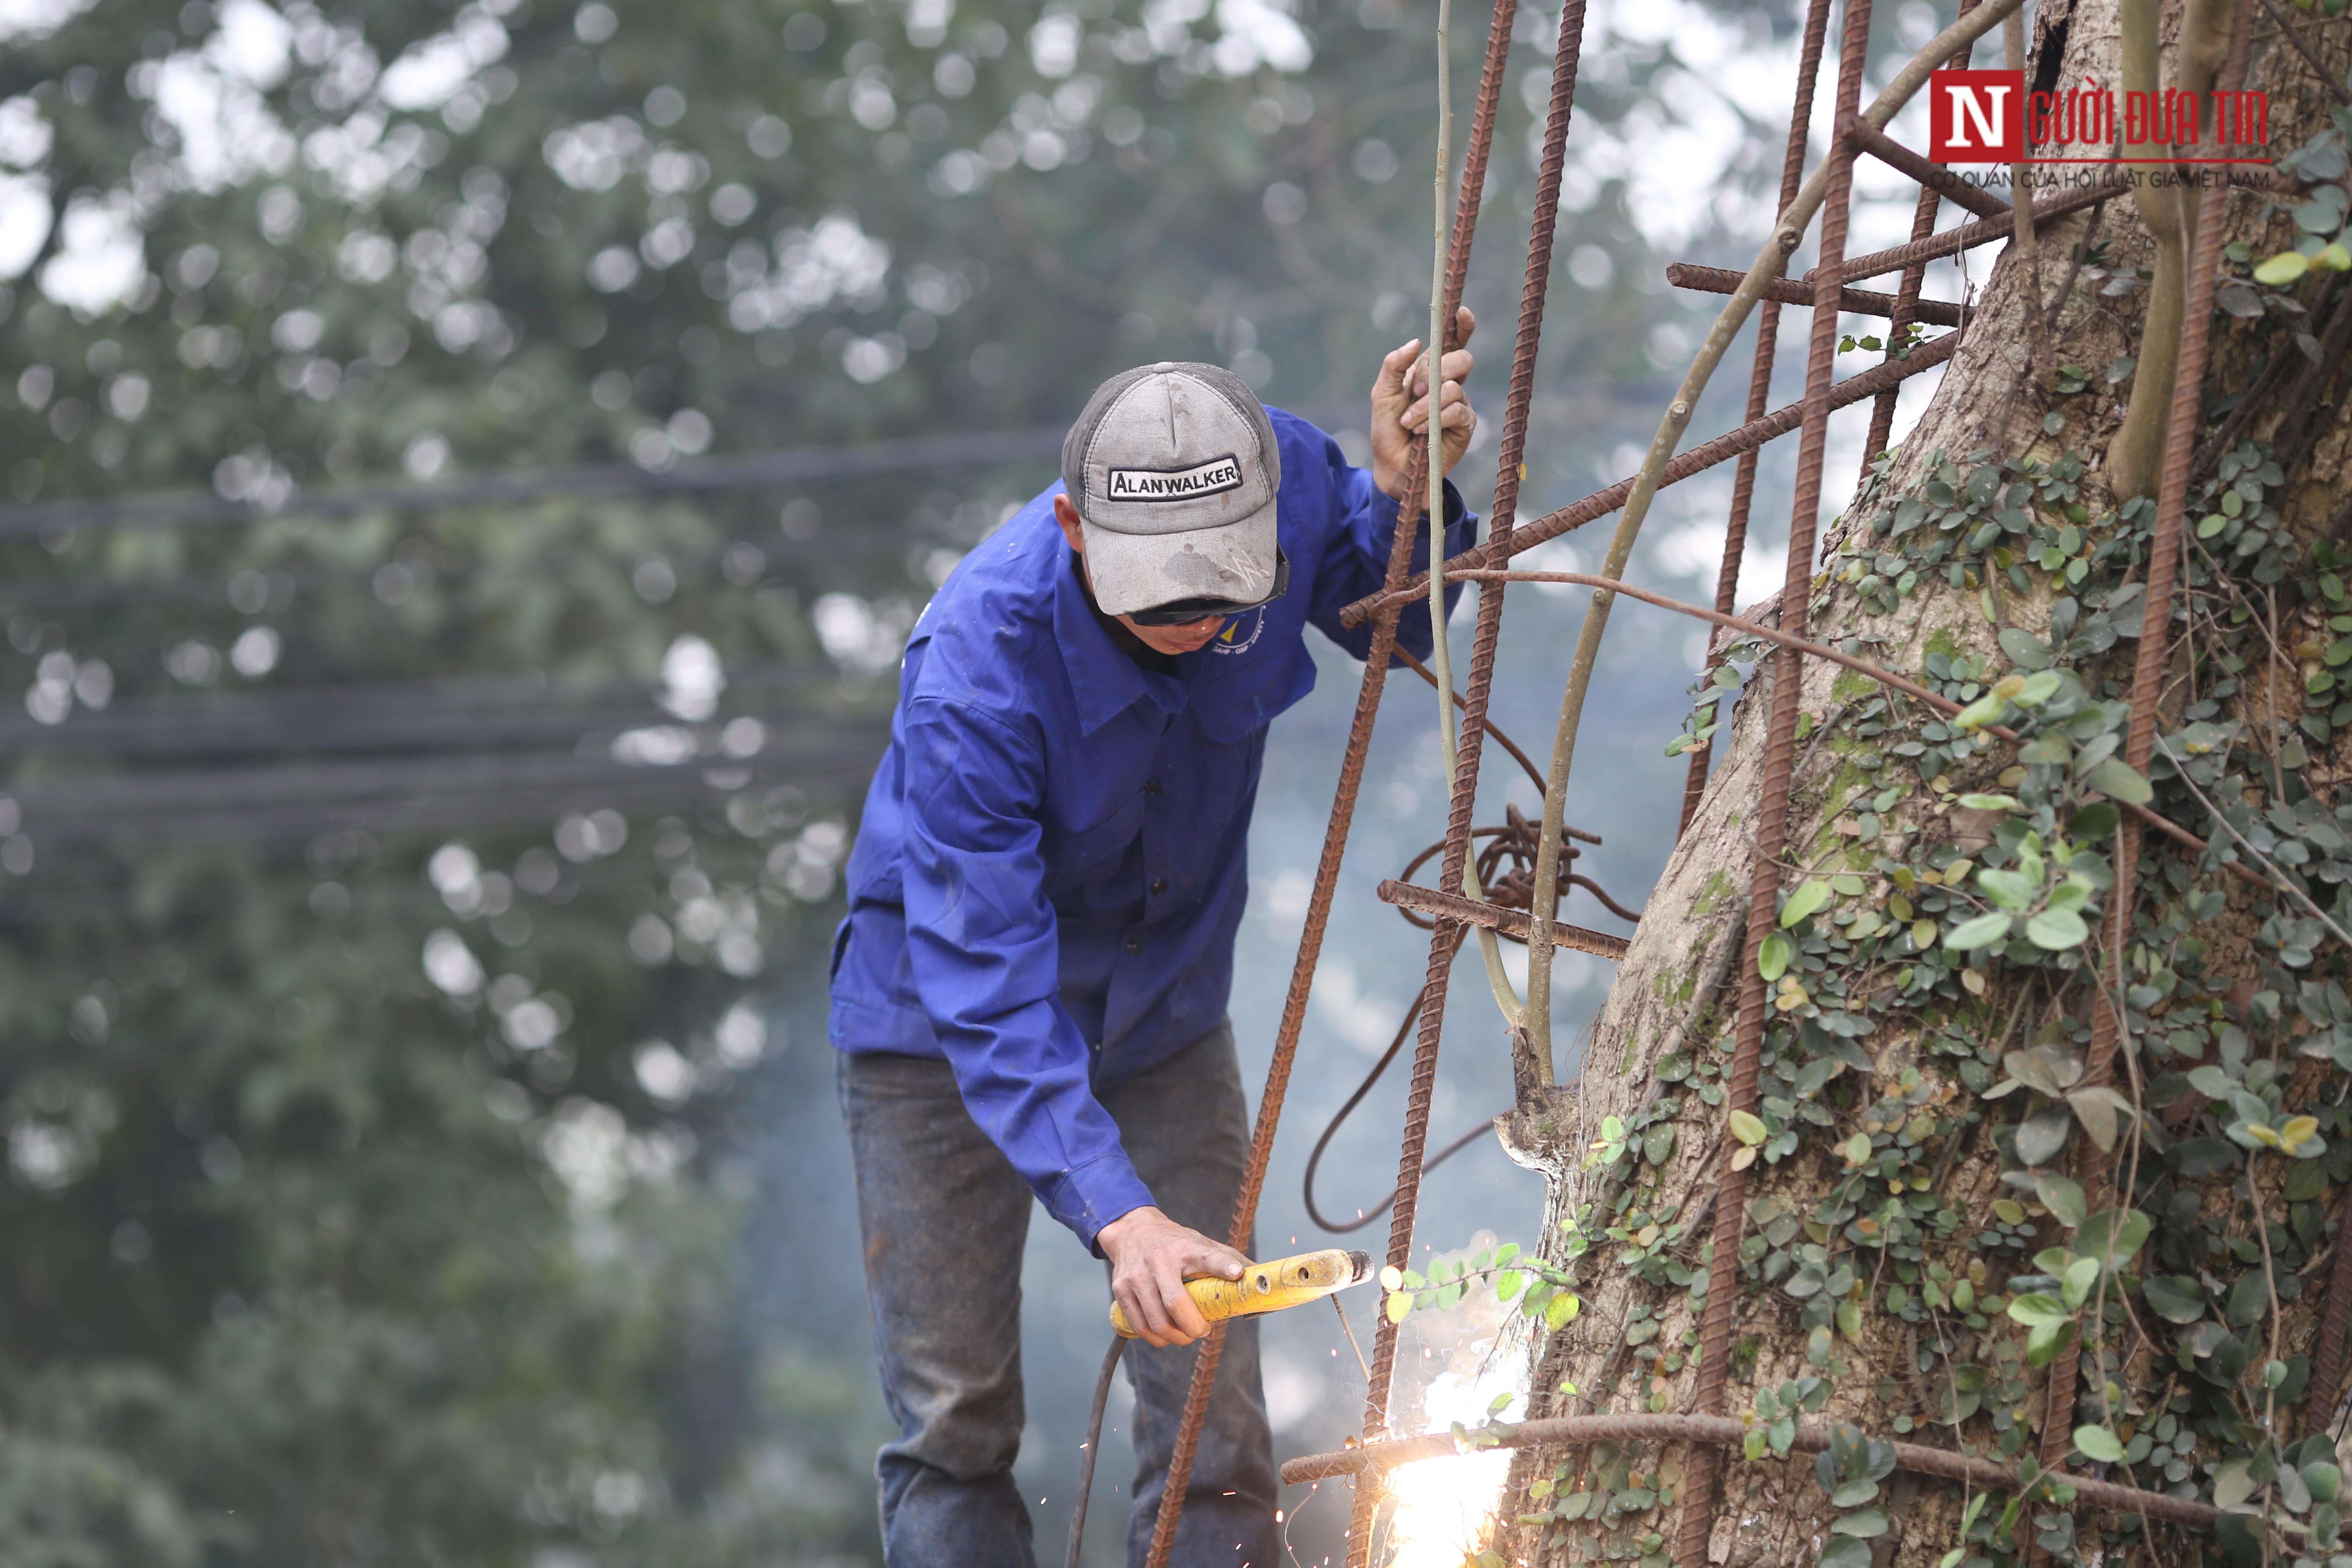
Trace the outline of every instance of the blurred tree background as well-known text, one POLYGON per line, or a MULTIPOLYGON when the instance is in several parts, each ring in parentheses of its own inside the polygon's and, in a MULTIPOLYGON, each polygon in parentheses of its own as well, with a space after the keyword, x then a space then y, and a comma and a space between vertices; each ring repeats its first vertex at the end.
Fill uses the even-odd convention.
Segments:
MULTIPOLYGON (((669 3, 6 0, 0 6, 0 667, 25 711, 0 722, 0 1101, 9 1177, 0 1187, 0 1565, 805 1563, 871 1561, 874 1400, 837 1173, 823 1225, 776 1221, 807 1196, 776 1129, 831 1119, 822 977, 859 790, 882 742, 898 649, 924 598, 973 542, 1052 475, 1059 429, 1102 375, 1146 357, 1216 360, 1362 450, 1362 395, 1376 360, 1426 316, 1432 17, 1391 0, 673 0, 669 3), (868 442, 962 434, 981 442, 868 451, 868 442), (710 466, 791 449, 786 470, 710 466)), ((1664 258, 1728 259, 1764 220, 1792 47, 1787 6, 1595 5, 1548 333, 1528 512, 1612 479, 1686 340, 1664 258)), ((1499 415, 1557 9, 1522 14, 1477 270, 1481 406, 1499 415)), ((1456 16, 1457 101, 1467 99, 1485 16, 1456 16)))

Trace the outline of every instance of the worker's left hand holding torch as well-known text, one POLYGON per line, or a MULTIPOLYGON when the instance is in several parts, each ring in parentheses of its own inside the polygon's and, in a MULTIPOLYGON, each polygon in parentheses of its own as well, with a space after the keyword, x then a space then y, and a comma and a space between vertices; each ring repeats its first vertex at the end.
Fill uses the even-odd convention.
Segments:
POLYGON ((1241 1279, 1249 1260, 1231 1247, 1175 1222, 1156 1207, 1148 1205, 1130 1211, 1097 1232, 1097 1243, 1112 1266, 1112 1290, 1117 1302, 1147 1343, 1161 1347, 1189 1344, 1207 1333, 1210 1324, 1182 1284, 1187 1278, 1213 1277, 1230 1281, 1241 1279))

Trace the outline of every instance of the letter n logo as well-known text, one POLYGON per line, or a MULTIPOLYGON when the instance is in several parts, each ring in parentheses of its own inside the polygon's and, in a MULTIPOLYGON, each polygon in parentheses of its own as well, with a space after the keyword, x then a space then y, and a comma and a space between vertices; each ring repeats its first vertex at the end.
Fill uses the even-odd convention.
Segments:
POLYGON ((1967 70, 1945 69, 1930 73, 1930 160, 1953 164, 2019 163, 2025 159, 2023 72, 2000 69, 1967 70))

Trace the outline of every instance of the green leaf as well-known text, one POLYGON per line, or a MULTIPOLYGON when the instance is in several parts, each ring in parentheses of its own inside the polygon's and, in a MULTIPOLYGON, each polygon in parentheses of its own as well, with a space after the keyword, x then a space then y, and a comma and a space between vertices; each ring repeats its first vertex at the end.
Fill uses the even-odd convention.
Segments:
POLYGON ((1827 903, 1832 895, 1832 889, 1824 882, 1814 880, 1806 883, 1790 895, 1780 913, 1780 924, 1783 929, 1791 928, 1827 903))
POLYGON ((1869 1568, 1872 1562, 1872 1548, 1864 1541, 1850 1535, 1835 1535, 1823 1548, 1818 1560, 1818 1568, 1869 1568))
POLYGON ((1759 1118, 1746 1110, 1735 1110, 1728 1114, 1728 1126, 1733 1136, 1742 1144, 1752 1147, 1761 1145, 1769 1135, 1767 1126, 1759 1118))
POLYGON ((2122 1462, 2124 1455, 2124 1446, 2115 1434, 2104 1426, 2087 1425, 2075 1428, 2073 1440, 2076 1450, 2091 1459, 2110 1464, 2122 1462))
POLYGON ((1786 973, 1794 957, 1795 950, 1792 942, 1782 931, 1776 931, 1767 933, 1759 948, 1758 962, 1759 972, 1762 979, 1769 983, 1777 981, 1786 973))
POLYGON ((1997 639, 2002 650, 2020 669, 2030 672, 2045 669, 2054 662, 2054 657, 2049 646, 2021 628, 2011 626, 2000 629, 1997 639))
POLYGON ((2007 1315, 2015 1321, 2030 1327, 2050 1326, 2069 1321, 2072 1315, 2062 1300, 2045 1292, 2024 1292, 2012 1299, 2007 1309, 2007 1315))
POLYGON ((2310 264, 2305 257, 2295 251, 2286 251, 2272 257, 2254 268, 2252 276, 2256 281, 2273 287, 2282 286, 2294 281, 2305 274, 2310 264))
POLYGON ((2012 811, 2020 809, 2020 802, 2010 795, 1972 793, 1962 795, 1958 803, 1968 809, 1985 811, 2012 811))
POLYGON ((1993 912, 1969 920, 1947 933, 1943 944, 1946 950, 1955 952, 1969 952, 1988 946, 2007 938, 2014 918, 2007 913, 1993 912))
POLYGON ((2053 910, 2078 911, 2087 907, 2092 894, 2096 890, 2094 885, 2077 874, 2051 889, 2046 899, 2046 907, 2053 910))
POLYGON ((2186 1278, 2154 1276, 2143 1280, 2141 1289, 2143 1297, 2151 1310, 2169 1322, 2183 1324, 2194 1322, 2204 1315, 2206 1305, 2203 1292, 2195 1280, 2186 1278))
POLYGON ((2042 889, 2039 876, 2030 878, 2019 869, 1995 868, 1979 872, 1977 879, 1978 887, 2000 908, 2014 912, 2023 912, 2042 889))
POLYGON ((2036 1197, 2068 1228, 2074 1229, 2083 1226, 2087 1214, 2085 1194, 2080 1184, 2063 1175, 2044 1174, 2036 1181, 2036 1197))
POLYGON ((2246 1328, 2260 1322, 2269 1314, 2270 1294, 2268 1282, 2260 1269, 2256 1268, 2240 1276, 2231 1290, 2224 1308, 2224 1318, 2232 1327, 2246 1328))
POLYGON ((1885 1512, 1874 1508, 1842 1515, 1832 1524, 1832 1532, 1836 1535, 1863 1539, 1873 1539, 1885 1534, 1890 1527, 1885 1512))
POLYGON ((1963 730, 1972 730, 1999 721, 2007 707, 2006 700, 1994 693, 1988 692, 1962 709, 1949 722, 1955 727, 1963 730))
POLYGON ((2095 842, 2105 838, 2115 832, 2120 821, 2120 812, 2113 804, 2102 801, 2087 805, 2075 813, 2067 825, 2069 834, 2076 839, 2095 842))
POLYGON ((2087 1300, 2101 1272, 2101 1265, 2098 1259, 2092 1258, 2077 1258, 2065 1268, 2062 1283, 2063 1300, 2070 1310, 2079 1310, 2087 1300))
POLYGON ((2089 929, 2080 915, 2070 910, 2046 909, 2026 921, 2025 932, 2030 941, 2045 951, 2063 951, 2081 945, 2088 940, 2089 929))
POLYGON ((2090 770, 2084 781, 2086 785, 2126 805, 2144 805, 2153 798, 2153 790, 2147 780, 2119 757, 2110 756, 2090 770))

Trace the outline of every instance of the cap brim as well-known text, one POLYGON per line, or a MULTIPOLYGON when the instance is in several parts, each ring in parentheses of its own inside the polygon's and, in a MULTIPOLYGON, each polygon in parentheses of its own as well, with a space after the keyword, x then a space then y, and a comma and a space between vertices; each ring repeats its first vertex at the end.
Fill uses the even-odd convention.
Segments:
POLYGON ((1083 526, 1087 575, 1098 606, 1108 615, 1124 615, 1185 599, 1222 599, 1249 604, 1265 598, 1274 589, 1277 560, 1277 506, 1271 502, 1253 515, 1220 527, 1156 534, 1122 534, 1087 523, 1083 526))

